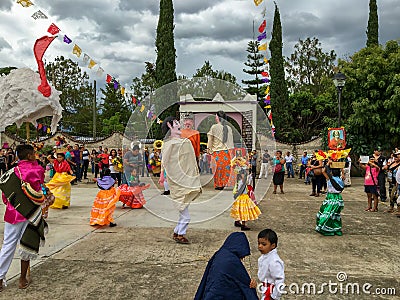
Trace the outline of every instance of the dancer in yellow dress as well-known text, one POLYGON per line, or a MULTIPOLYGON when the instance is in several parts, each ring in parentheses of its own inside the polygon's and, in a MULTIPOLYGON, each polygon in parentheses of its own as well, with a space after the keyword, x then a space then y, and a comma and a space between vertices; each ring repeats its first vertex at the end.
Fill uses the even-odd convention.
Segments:
POLYGON ((46 185, 54 195, 55 199, 54 203, 49 208, 65 209, 70 206, 71 184, 70 182, 74 180, 75 176, 70 175, 73 173, 68 163, 65 159, 65 153, 57 153, 57 158, 54 162, 54 167, 55 173, 52 179, 46 185))
POLYGON ((234 225, 237 227, 241 227, 242 232, 251 229, 245 225, 247 221, 256 220, 261 213, 260 209, 258 207, 254 202, 249 195, 249 191, 247 187, 247 170, 248 168, 246 160, 242 157, 236 157, 232 160, 231 165, 234 169, 234 171, 237 175, 237 181, 234 190, 233 190, 235 202, 233 204, 231 208, 230 216, 235 219, 234 225))

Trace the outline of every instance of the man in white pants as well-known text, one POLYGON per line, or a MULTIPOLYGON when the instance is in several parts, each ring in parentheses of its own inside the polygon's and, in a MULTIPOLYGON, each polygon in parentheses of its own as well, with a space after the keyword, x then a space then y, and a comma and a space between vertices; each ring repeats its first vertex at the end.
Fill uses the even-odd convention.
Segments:
POLYGON ((265 178, 267 178, 268 174, 268 165, 270 161, 271 158, 269 154, 267 149, 265 149, 262 158, 261 168, 260 170, 259 179, 263 178, 262 177, 263 172, 265 171, 265 178))
POLYGON ((165 182, 164 173, 165 169, 166 178, 169 185, 171 198, 173 199, 179 212, 179 217, 178 222, 174 230, 173 238, 177 243, 184 244, 188 244, 189 242, 185 235, 190 221, 190 217, 188 209, 189 204, 199 196, 202 192, 199 172, 196 159, 195 153, 190 140, 181 138, 180 125, 179 121, 172 117, 167 117, 162 124, 162 130, 165 135, 164 143, 162 149, 161 174, 159 182, 161 184, 165 182))

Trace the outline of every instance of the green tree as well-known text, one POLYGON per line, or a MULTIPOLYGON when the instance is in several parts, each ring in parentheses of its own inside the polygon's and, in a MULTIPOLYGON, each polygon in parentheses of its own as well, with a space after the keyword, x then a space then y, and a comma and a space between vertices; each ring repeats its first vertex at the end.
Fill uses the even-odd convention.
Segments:
POLYGON ((102 133, 107 135, 112 133, 113 132, 117 131, 120 132, 124 132, 125 128, 125 127, 122 121, 121 120, 121 116, 120 112, 116 112, 115 115, 112 116, 108 119, 103 119, 102 124, 103 124, 102 129, 102 133))
POLYGON ((270 88, 271 102, 273 117, 273 121, 276 128, 276 132, 275 136, 279 139, 286 139, 290 136, 283 132, 284 128, 288 123, 291 118, 289 111, 287 110, 288 102, 288 92, 285 78, 284 63, 284 59, 282 55, 282 49, 283 45, 282 40, 282 30, 279 10, 275 2, 274 23, 273 21, 272 37, 270 43, 270 50, 271 54, 270 65, 270 71, 271 79, 270 88))
POLYGON ((367 47, 375 46, 379 46, 378 31, 379 26, 378 17, 378 11, 377 4, 376 0, 370 0, 369 3, 369 15, 367 31, 367 44, 366 42, 367 47))
POLYGON ((348 134, 348 142, 355 152, 359 154, 365 154, 372 150, 374 146, 381 146, 388 151, 399 145, 400 141, 400 121, 399 117, 400 113, 400 76, 399 72, 400 68, 400 48, 398 42, 394 41, 388 41, 384 47, 380 46, 376 47, 367 47, 354 54, 348 61, 340 60, 339 63, 341 70, 347 77, 343 93, 343 114, 344 124, 348 134))
POLYGON ((177 78, 176 73, 176 50, 174 44, 174 32, 173 34, 174 26, 174 12, 172 0, 160 0, 160 10, 159 19, 157 27, 156 46, 157 56, 155 72, 156 82, 156 87, 159 88, 169 83, 176 81, 177 78))
POLYGON ((264 107, 263 98, 265 96, 265 92, 266 86, 262 79, 261 73, 263 72, 265 64, 263 60, 264 55, 259 53, 258 47, 260 45, 258 41, 250 41, 246 50, 248 53, 247 60, 244 64, 250 69, 243 69, 243 72, 250 75, 253 79, 246 80, 242 80, 242 83, 248 85, 245 89, 249 94, 256 95, 261 107, 264 107))
POLYGON ((63 113, 63 117, 60 123, 62 130, 66 130, 78 135, 91 135, 93 130, 92 106, 94 94, 93 86, 89 81, 89 75, 81 70, 77 63, 70 59, 66 59, 62 56, 58 56, 53 62, 50 62, 45 66, 47 77, 54 87, 62 93, 60 96, 60 103, 64 109, 63 113))
POLYGON ((119 88, 115 89, 113 82, 106 84, 105 89, 101 89, 103 96, 102 98, 103 102, 101 105, 101 113, 100 118, 104 125, 104 120, 109 120, 114 116, 118 115, 118 119, 125 128, 131 114, 131 111, 128 106, 124 94, 123 96, 119 88))
POLYGON ((286 59, 286 67, 287 79, 289 90, 293 93, 300 91, 310 91, 315 97, 326 91, 328 87, 332 85, 332 78, 334 74, 336 55, 333 49, 329 53, 323 52, 320 41, 314 37, 301 40, 294 46, 295 50, 290 57, 286 59))
POLYGON ((4 68, 0 68, 0 75, 7 75, 12 71, 10 70, 17 69, 16 67, 2 67, 4 68))
POLYGON ((153 94, 156 89, 156 88, 155 65, 153 63, 149 62, 145 62, 145 73, 142 74, 141 77, 137 77, 132 80, 131 89, 133 89, 134 93, 134 95, 138 101, 144 100, 143 99, 147 96, 153 94))

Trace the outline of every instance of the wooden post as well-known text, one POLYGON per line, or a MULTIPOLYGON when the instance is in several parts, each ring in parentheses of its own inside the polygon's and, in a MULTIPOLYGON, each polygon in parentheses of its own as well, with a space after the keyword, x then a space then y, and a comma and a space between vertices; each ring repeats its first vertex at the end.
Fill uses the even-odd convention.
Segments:
POLYGON ((29 122, 26 122, 26 139, 28 143, 30 139, 30 129, 29 122))

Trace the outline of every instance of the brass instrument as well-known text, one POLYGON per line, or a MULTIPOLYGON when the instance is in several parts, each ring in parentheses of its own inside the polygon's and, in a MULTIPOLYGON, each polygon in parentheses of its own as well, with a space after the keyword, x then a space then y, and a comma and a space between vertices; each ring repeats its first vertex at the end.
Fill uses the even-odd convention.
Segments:
POLYGON ((161 150, 161 149, 163 145, 163 141, 161 140, 156 140, 155 142, 154 140, 153 147, 153 148, 157 150, 161 150))

